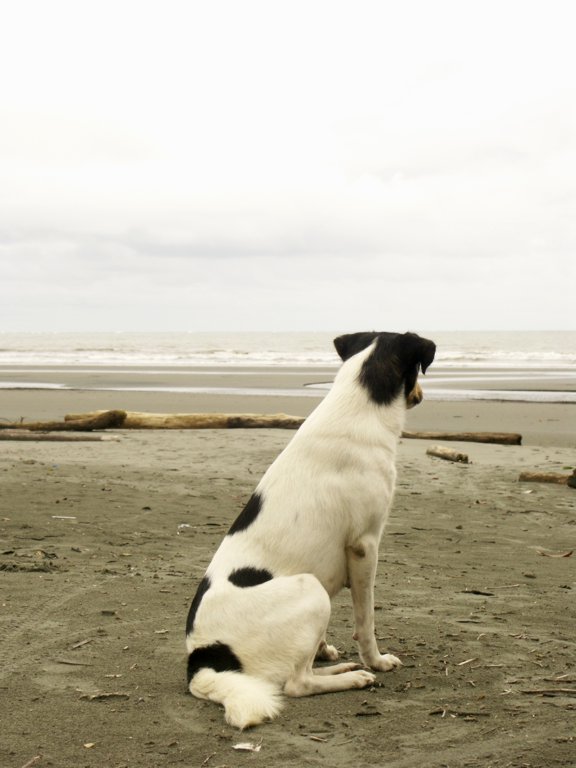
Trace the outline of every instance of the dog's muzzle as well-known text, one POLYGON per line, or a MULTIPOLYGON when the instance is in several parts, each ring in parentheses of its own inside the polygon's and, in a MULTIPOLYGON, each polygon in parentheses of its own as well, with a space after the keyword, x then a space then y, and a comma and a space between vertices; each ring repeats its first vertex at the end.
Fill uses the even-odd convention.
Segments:
POLYGON ((407 398, 407 407, 412 408, 422 402, 423 398, 423 393, 421 388, 418 382, 409 394, 407 398))

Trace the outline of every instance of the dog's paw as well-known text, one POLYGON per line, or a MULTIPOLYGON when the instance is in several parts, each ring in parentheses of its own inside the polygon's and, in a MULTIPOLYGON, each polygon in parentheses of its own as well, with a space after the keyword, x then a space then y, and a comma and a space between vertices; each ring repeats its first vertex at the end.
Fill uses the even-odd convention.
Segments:
POLYGON ((326 642, 322 642, 319 647, 316 656, 316 658, 320 660, 331 661, 337 661, 340 655, 338 651, 335 646, 327 644, 326 642))
POLYGON ((402 666, 402 662, 395 656, 391 654, 383 654, 377 659, 371 662, 369 665, 374 670, 386 672, 396 668, 402 666))
POLYGON ((338 660, 340 654, 339 653, 335 646, 326 644, 323 650, 323 658, 329 661, 334 661, 338 660))
POLYGON ((364 688, 374 684, 375 680, 375 675, 368 671, 363 669, 362 669, 351 672, 349 672, 350 678, 353 682, 352 687, 357 688, 364 688))

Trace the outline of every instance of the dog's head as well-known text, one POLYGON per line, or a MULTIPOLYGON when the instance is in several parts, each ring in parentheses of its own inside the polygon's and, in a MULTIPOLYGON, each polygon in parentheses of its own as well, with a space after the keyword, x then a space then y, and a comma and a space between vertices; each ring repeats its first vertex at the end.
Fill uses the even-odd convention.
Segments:
POLYGON ((400 393, 404 393, 407 407, 411 408, 421 402, 423 395, 418 380, 419 371, 425 372, 434 359, 436 347, 434 343, 413 333, 363 332, 340 336, 333 341, 341 360, 346 361, 371 346, 371 352, 362 363, 359 374, 359 382, 368 392, 371 399, 381 405, 387 405, 396 399, 400 393))

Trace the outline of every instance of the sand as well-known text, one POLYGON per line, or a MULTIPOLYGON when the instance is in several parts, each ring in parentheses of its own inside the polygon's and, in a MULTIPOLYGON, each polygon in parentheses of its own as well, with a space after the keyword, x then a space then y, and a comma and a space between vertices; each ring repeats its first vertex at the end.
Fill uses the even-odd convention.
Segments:
MULTIPOLYGON (((576 548, 576 491, 564 486, 518 483, 523 468, 566 473, 574 464, 575 405, 427 402, 410 412, 409 429, 507 429, 525 434, 523 446, 511 447, 450 443, 470 456, 470 465, 454 464, 427 456, 428 441, 402 440, 398 451, 399 479, 393 512, 383 540, 376 588, 377 628, 381 648, 403 658, 403 668, 379 676, 375 689, 288 701, 277 721, 241 734, 226 725, 219 707, 186 694, 183 632, 189 601, 215 547, 249 496, 263 471, 292 436, 285 430, 123 432, 119 443, 0 443, 0 723, 0 765, 15 768, 27 765, 69 767, 244 766, 353 766, 484 768, 569 766, 576 764, 576 642, 574 638, 576 557, 558 557, 576 548), (232 748, 243 741, 261 746, 258 753, 239 752, 232 748)), ((156 393, 0 392, 0 417, 61 418, 65 412, 113 407, 153 411, 280 411, 305 415, 318 398, 156 393)), ((349 594, 344 592, 335 600, 329 638, 347 659, 356 659, 349 594)))

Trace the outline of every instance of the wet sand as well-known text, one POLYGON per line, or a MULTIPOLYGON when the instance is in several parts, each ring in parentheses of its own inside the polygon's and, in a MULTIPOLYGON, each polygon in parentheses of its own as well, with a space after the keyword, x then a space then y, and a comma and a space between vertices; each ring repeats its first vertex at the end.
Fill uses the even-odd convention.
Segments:
MULTIPOLYGON (((34 766, 105 768, 173 766, 346 766, 506 768, 551 768, 575 764, 576 644, 574 637, 575 556, 558 557, 576 548, 576 491, 564 486, 518 483, 522 469, 567 473, 575 464, 576 405, 481 402, 451 403, 428 400, 409 414, 408 429, 503 430, 523 433, 523 445, 511 447, 449 442, 449 446, 468 454, 471 464, 454 464, 427 456, 428 440, 401 440, 398 459, 399 477, 393 513, 383 540, 376 586, 377 628, 381 648, 402 657, 402 669, 379 676, 375 689, 287 701, 279 720, 241 734, 225 725, 220 708, 186 694, 183 634, 188 604, 217 544, 244 504, 264 470, 292 436, 290 431, 268 430, 122 432, 118 443, 0 443, 0 680, 0 766, 21 768, 37 756, 34 766), (237 752, 232 747, 246 740, 262 747, 258 753, 237 752)), ((321 396, 251 396, 152 392, 32 391, 0 391, 0 418, 61 418, 65 413, 113 407, 149 411, 287 412, 306 416, 321 396)), ((349 594, 345 591, 335 600, 329 638, 347 659, 356 659, 349 594)))

